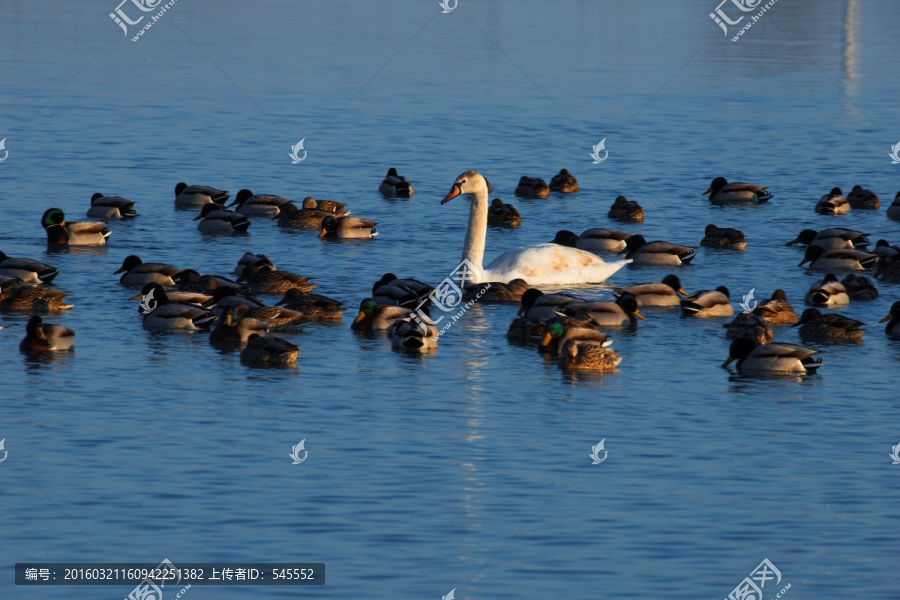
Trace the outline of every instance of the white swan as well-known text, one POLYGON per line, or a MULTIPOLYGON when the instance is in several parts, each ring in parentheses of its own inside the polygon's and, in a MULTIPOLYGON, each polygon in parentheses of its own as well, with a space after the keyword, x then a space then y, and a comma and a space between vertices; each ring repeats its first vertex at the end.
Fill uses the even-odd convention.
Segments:
POLYGON ((533 286, 596 283, 602 282, 631 261, 630 259, 612 262, 606 262, 595 254, 579 249, 548 243, 510 249, 499 256, 486 267, 482 266, 484 254, 488 212, 488 185, 484 177, 474 170, 468 170, 459 176, 447 196, 442 200, 441 205, 461 194, 472 194, 469 220, 462 259, 470 262, 473 269, 473 283, 492 281, 507 283, 520 277, 533 286))

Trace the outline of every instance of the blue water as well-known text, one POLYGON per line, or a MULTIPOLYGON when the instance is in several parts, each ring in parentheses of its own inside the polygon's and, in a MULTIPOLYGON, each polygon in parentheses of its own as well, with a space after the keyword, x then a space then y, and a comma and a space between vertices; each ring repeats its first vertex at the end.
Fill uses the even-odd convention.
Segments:
MULTIPOLYGON (((743 229, 751 243, 745 253, 703 250, 693 265, 676 270, 689 291, 727 285, 736 298, 755 287, 758 298, 782 287, 800 312, 803 293, 820 275, 796 266, 803 251, 783 245, 805 227, 847 226, 899 243, 900 227, 880 210, 827 218, 811 209, 830 187, 864 184, 889 204, 900 184, 887 152, 900 138, 898 4, 885 0, 780 1, 735 44, 707 17, 717 2, 470 2, 445 15, 436 2, 178 2, 135 43, 108 18, 116 2, 19 2, 3 7, 0 132, 10 156, 0 166, 3 188, 0 251, 47 261, 62 270, 54 285, 72 294, 73 310, 49 319, 77 330, 77 350, 48 361, 27 361, 16 349, 27 315, 0 314, 0 434, 10 455, 0 466, 0 598, 124 598, 131 586, 61 588, 12 586, 15 562, 303 561, 327 563, 325 587, 191 587, 186 598, 439 598, 455 588, 455 598, 723 598, 766 557, 781 571, 786 598, 898 598, 896 556, 900 470, 887 456, 900 439, 896 392, 900 342, 887 339, 877 322, 900 297, 898 285, 880 284, 881 297, 840 311, 868 324, 860 345, 826 346, 821 374, 796 381, 749 379, 719 368, 728 351, 719 320, 686 320, 673 311, 649 311, 637 331, 612 334, 623 361, 616 375, 569 377, 529 348, 506 343, 514 306, 475 306, 425 358, 395 354, 383 335, 355 336, 348 330, 356 305, 385 271, 437 283, 458 264, 469 207, 461 200, 438 206, 459 172, 476 167, 524 215, 520 230, 488 232, 487 260, 509 246, 548 241, 557 230, 610 226, 605 213, 617 193, 644 204, 646 222, 621 227, 653 238, 697 245, 707 222, 743 229), (302 348, 296 370, 252 370, 209 345, 205 334, 146 331, 114 272, 127 254, 226 275, 245 251, 264 252, 281 268, 316 277, 320 291, 350 306, 341 324, 312 324, 287 337, 302 348), (323 243, 313 232, 290 233, 257 218, 245 237, 202 236, 188 213, 173 210, 173 186, 180 181, 300 197, 334 198, 379 223, 377 240, 323 243), (52 205, 79 219, 95 191, 134 198, 140 217, 113 225, 108 247, 48 253, 39 215, 52 205), (761 208, 714 208, 700 195, 716 175, 770 185, 776 198, 761 208), (563 166, 578 175, 580 194, 520 202, 512 193, 521 174, 549 178, 563 166), (376 188, 390 165, 411 178, 417 193, 410 201, 385 201, 376 188), (595 166, 587 154, 604 137, 610 159, 595 166), (293 466, 287 454, 304 437, 310 458, 293 466), (609 460, 593 466, 587 453, 604 438, 609 460), (303 137, 308 158, 294 166, 286 154, 303 137)), ((662 279, 666 268, 624 268, 606 285, 577 289, 588 297, 607 298, 609 286, 662 279)), ((796 330, 786 328, 775 337, 796 343, 796 330)))

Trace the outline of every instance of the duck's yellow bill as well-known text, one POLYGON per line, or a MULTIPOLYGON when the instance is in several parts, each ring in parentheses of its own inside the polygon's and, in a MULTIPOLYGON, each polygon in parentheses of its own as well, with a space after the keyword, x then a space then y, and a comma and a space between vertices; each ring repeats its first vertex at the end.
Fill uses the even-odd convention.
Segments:
POLYGON ((365 313, 361 311, 355 318, 353 322, 354 324, 360 322, 366 317, 365 313))
POLYGON ((891 320, 892 316, 893 315, 889 314, 879 321, 879 323, 883 323, 891 320))
POLYGON ((789 245, 788 246, 796 244, 800 242, 799 238, 795 238, 795 239, 791 241, 786 243, 785 245, 789 245))
POLYGON ((734 357, 730 356, 729 357, 721 366, 723 368, 727 367, 734 359, 734 357))
POLYGON ((807 260, 805 257, 804 260, 801 261, 798 266, 803 266, 807 261, 807 260))
POLYGON ((710 188, 709 188, 701 195, 705 195, 703 196, 710 194, 712 190, 711 186, 710 188))
POLYGON ((323 228, 318 236, 320 238, 324 237, 327 233, 327 231, 323 228))
POLYGON ((141 299, 143 298, 143 294, 140 293, 128 299, 132 301, 141 299))
POLYGON ((682 288, 678 288, 677 292, 682 295, 686 296, 690 295, 682 288))
POLYGON ((547 347, 549 344, 552 339, 552 337, 550 333, 546 333, 543 338, 541 343, 541 346, 547 347))
POLYGON ((646 320, 644 316, 638 311, 640 310, 635 310, 634 313, 635 316, 642 320, 646 322, 646 320))

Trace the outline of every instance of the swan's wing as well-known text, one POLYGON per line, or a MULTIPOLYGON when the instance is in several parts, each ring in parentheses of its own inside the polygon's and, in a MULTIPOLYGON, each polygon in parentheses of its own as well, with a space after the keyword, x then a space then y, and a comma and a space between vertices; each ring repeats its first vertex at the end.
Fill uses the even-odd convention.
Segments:
POLYGON ((507 282, 518 277, 524 279, 532 285, 551 284, 601 283, 631 260, 606 262, 598 256, 589 252, 556 244, 540 244, 535 246, 519 247, 506 251, 489 264, 486 268, 492 280, 507 282))

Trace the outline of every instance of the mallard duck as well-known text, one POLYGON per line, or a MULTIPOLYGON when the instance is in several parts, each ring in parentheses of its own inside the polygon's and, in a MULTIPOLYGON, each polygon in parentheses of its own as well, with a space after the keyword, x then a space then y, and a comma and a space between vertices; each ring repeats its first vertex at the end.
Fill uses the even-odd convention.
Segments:
POLYGON ((522 293, 520 307, 517 314, 528 319, 538 318, 539 319, 548 319, 557 316, 560 308, 573 302, 587 302, 582 298, 570 294, 560 293, 546 294, 536 288, 531 288, 522 293))
POLYGON ((367 219, 356 217, 342 217, 336 218, 332 216, 327 216, 322 223, 322 227, 319 237, 324 237, 348 239, 372 238, 378 235, 376 228, 377 223, 367 219))
POLYGON ((304 319, 315 321, 340 321, 344 310, 341 302, 319 294, 311 293, 304 293, 296 289, 289 289, 281 300, 275 306, 284 306, 301 314, 304 319))
POLYGON ((291 200, 276 195, 266 194, 253 194, 253 192, 247 189, 241 189, 237 194, 233 202, 228 206, 238 206, 234 210, 239 213, 249 217, 260 217, 273 219, 279 217, 283 209, 296 209, 296 205, 293 204, 291 200))
POLYGON ((183 270, 172 265, 161 263, 144 263, 137 255, 129 255, 124 260, 121 267, 114 272, 114 274, 123 273, 119 283, 126 286, 142 286, 148 283, 159 283, 164 286, 174 286, 179 275, 183 270))
MULTIPOLYGON (((210 294, 205 294, 197 292, 190 292, 169 290, 165 293, 170 302, 177 303, 187 303, 202 306, 208 303, 214 299, 214 295, 210 294)), ((144 285, 140 293, 130 298, 132 301, 142 299, 150 293, 154 288, 154 281, 144 285)))
POLYGON ((720 286, 713 290, 700 290, 689 295, 681 300, 681 307, 683 314, 698 317, 716 317, 729 316, 735 313, 730 302, 730 291, 724 286, 720 286))
POLYGON ((345 208, 346 203, 338 202, 327 199, 317 200, 312 197, 305 197, 302 205, 304 209, 317 210, 327 212, 336 217, 351 215, 351 210, 345 208))
MULTIPOLYGON (((513 320, 508 329, 507 334, 508 341, 524 343, 539 342, 545 334, 545 330, 548 319, 518 317, 513 320)), ((559 315, 555 317, 565 329, 571 328, 596 330, 600 325, 595 321, 592 314, 586 310, 571 316, 559 315)))
POLYGON ((900 192, 899 190, 895 196, 893 201, 887 210, 887 216, 892 219, 900 219, 900 192))
POLYGON ((591 342, 600 344, 604 346, 608 346, 612 344, 612 340, 605 334, 589 327, 565 327, 560 320, 555 318, 547 321, 545 325, 543 338, 538 348, 541 353, 558 353, 560 349, 567 340, 574 340, 580 342, 591 342))
POLYGON ((411 278, 398 279, 394 273, 385 273, 380 280, 374 283, 372 287, 372 298, 380 305, 395 305, 413 308, 427 299, 435 288, 418 280, 411 278))
POLYGON ((240 359, 242 363, 253 365, 267 366, 271 365, 286 366, 295 365, 299 352, 299 347, 281 338, 268 335, 251 334, 248 339, 246 347, 240 352, 240 359))
POLYGON ((843 270, 865 270, 873 268, 879 260, 879 255, 856 250, 827 250, 819 246, 811 245, 807 249, 803 259, 798 266, 802 266, 810 261, 810 268, 814 270, 826 271, 843 270))
POLYGON ((626 248, 626 240, 635 234, 616 229, 604 228, 593 228, 585 231, 580 235, 576 235, 572 232, 567 230, 558 231, 555 238, 550 242, 565 246, 573 247, 594 252, 603 251, 619 251, 626 248))
POLYGON ((529 288, 528 283, 522 279, 514 279, 507 284, 500 282, 491 282, 467 285, 464 289, 462 301, 470 301, 474 300, 480 303, 520 303, 522 296, 529 288))
POLYGON ((634 222, 644 222, 644 210, 638 202, 634 201, 629 201, 622 195, 616 197, 607 215, 608 218, 616 220, 634 222))
POLYGON ((273 271, 277 270, 273 262, 264 254, 254 254, 250 252, 246 252, 239 260, 233 272, 236 276, 240 277, 245 267, 253 265, 259 268, 266 267, 273 271))
POLYGON ((544 180, 540 178, 533 178, 522 175, 515 190, 515 195, 523 198, 542 199, 549 197, 550 189, 544 180))
POLYGON ((44 263, 31 259, 10 257, 0 251, 0 276, 13 277, 30 284, 35 284, 50 283, 60 273, 57 269, 44 263))
POLYGON ((827 274, 824 279, 815 283, 811 286, 804 299, 806 303, 815 306, 820 306, 833 307, 848 304, 850 300, 849 295, 844 285, 838 281, 837 277, 833 274, 827 274))
POLYGON ((881 257, 881 261, 888 263, 892 263, 900 258, 900 249, 892 246, 885 239, 880 239, 876 242, 876 246, 873 251, 873 252, 881 257))
POLYGON ((518 228, 521 224, 521 216, 517 209, 511 204, 504 204, 500 198, 494 198, 488 210, 488 226, 510 228, 518 228))
POLYGON ((561 347, 558 360, 558 367, 566 371, 579 371, 606 372, 614 370, 622 361, 622 357, 618 355, 616 351, 600 343, 587 341, 583 342, 576 340, 567 340, 561 347))
POLYGON ((424 353, 436 350, 438 343, 439 332, 435 324, 424 322, 411 314, 395 321, 390 326, 386 332, 391 341, 392 349, 396 351, 418 353, 424 353))
POLYGON ((900 283, 900 257, 884 256, 878 263, 875 276, 884 282, 900 283))
MULTIPOLYGON (((148 292, 141 295, 141 312, 144 316, 144 327, 152 329, 208 329, 217 316, 210 310, 198 305, 185 302, 173 302, 160 284, 156 283, 148 283, 148 292)), ((139 297, 135 296, 135 300, 139 297)))
POLYGON ((889 314, 880 320, 880 323, 888 322, 885 328, 885 333, 888 335, 896 335, 900 334, 900 301, 893 303, 890 309, 889 314))
POLYGON ((550 191, 553 191, 561 193, 575 193, 581 190, 580 189, 575 176, 570 174, 564 167, 558 174, 553 176, 549 186, 550 191))
POLYGON ((732 361, 737 360, 737 370, 744 372, 814 373, 822 364, 821 359, 812 358, 818 351, 795 344, 779 342, 763 344, 758 344, 755 340, 747 338, 738 338, 731 343, 729 357, 721 367, 727 367, 732 361))
POLYGON ((45 324, 40 316, 31 316, 26 326, 26 334, 19 344, 19 350, 23 352, 35 352, 65 350, 75 346, 75 332, 70 328, 55 324, 45 324))
POLYGON ((785 244, 790 245, 798 244, 819 246, 826 249, 861 249, 869 244, 868 234, 854 230, 845 228, 829 228, 817 232, 816 230, 806 229, 802 230, 795 239, 785 244))
POLYGON ((744 233, 736 229, 730 228, 719 228, 712 224, 708 224, 705 229, 705 235, 701 242, 701 246, 715 248, 742 250, 746 249, 747 244, 744 233))
POLYGON ((406 316, 411 311, 407 308, 397 306, 381 305, 377 304, 372 298, 367 298, 361 301, 360 306, 359 313, 351 325, 351 330, 358 331, 385 330, 389 328, 395 321, 406 316))
POLYGON ((57 314, 65 310, 72 308, 73 304, 68 304, 63 300, 68 294, 61 291, 44 286, 33 286, 21 283, 16 280, 9 280, 0 285, 0 308, 30 314, 57 314))
POLYGON ((516 317, 511 323, 507 331, 507 340, 510 342, 536 342, 543 337, 547 320, 543 319, 532 318, 516 317))
POLYGON ((860 185, 855 185, 847 196, 847 200, 854 209, 874 210, 880 208, 880 201, 877 195, 872 191, 864 188, 860 185))
POLYGON ((179 276, 177 284, 177 288, 181 291, 190 292, 213 293, 220 288, 230 288, 242 293, 247 291, 246 286, 225 277, 210 275, 201 275, 196 271, 192 269, 185 269, 179 276))
POLYGON ((52 208, 45 211, 42 217, 42 226, 46 231, 48 243, 70 245, 105 245, 110 233, 104 222, 66 222, 64 212, 58 208, 52 208))
POLYGON ((311 292, 318 284, 310 283, 309 278, 289 271, 275 271, 267 266, 258 267, 253 265, 245 267, 239 280, 246 283, 247 290, 253 294, 276 294, 281 295, 294 287, 302 292, 311 292))
POLYGON ((751 313, 740 312, 731 322, 722 325, 726 330, 726 339, 745 338, 754 340, 759 344, 771 343, 774 341, 771 330, 766 322, 759 317, 751 313))
POLYGON ((202 232, 210 234, 223 235, 229 235, 236 233, 245 232, 252 223, 246 216, 230 210, 225 209, 214 203, 210 203, 203 206, 199 215, 194 220, 199 220, 198 229, 202 232))
POLYGON ((618 253, 624 254, 636 264, 673 265, 689 264, 696 256, 696 248, 675 244, 665 241, 657 241, 647 242, 641 234, 636 234, 626 238, 626 248, 618 253))
POLYGON ((388 198, 408 198, 414 195, 414 190, 412 185, 406 177, 400 176, 395 168, 391 167, 379 187, 379 192, 388 198))
POLYGON ((223 317, 225 310, 241 305, 246 305, 249 309, 253 309, 265 307, 266 305, 254 297, 244 293, 242 291, 231 287, 221 286, 212 291, 212 300, 206 304, 210 304, 218 319, 223 317))
POLYGON ((753 204, 766 202, 774 196, 768 191, 767 187, 754 184, 737 182, 730 183, 723 177, 715 177, 703 195, 709 195, 709 201, 716 205, 739 204, 753 204))
POLYGON ((644 283, 615 289, 615 294, 629 294, 636 297, 638 306, 656 306, 661 307, 680 306, 681 299, 679 294, 687 296, 687 292, 683 289, 679 278, 672 273, 664 277, 661 283, 644 283))
POLYGON ((321 229, 324 219, 330 217, 334 217, 334 213, 322 210, 304 208, 299 210, 296 206, 282 207, 277 223, 278 227, 285 227, 299 229, 321 229))
POLYGON ((137 213, 134 209, 135 202, 118 196, 105 196, 101 193, 95 193, 91 198, 91 205, 87 212, 86 216, 91 218, 112 219, 124 219, 136 217, 137 213))
POLYGON ((297 311, 285 307, 275 306, 257 306, 248 308, 246 315, 251 318, 259 320, 267 324, 272 331, 293 330, 307 320, 304 315, 297 311))
POLYGON ((618 296, 614 302, 596 301, 575 301, 560 307, 559 311, 566 315, 572 316, 577 314, 590 313, 594 322, 601 326, 612 326, 616 327, 626 324, 631 327, 637 327, 637 319, 647 321, 640 312, 636 297, 626 293, 618 296))
POLYGON ((767 324, 774 325, 789 325, 797 322, 798 317, 789 301, 787 300, 785 291, 781 289, 776 289, 770 298, 759 303, 753 311, 753 314, 763 319, 767 324))
POLYGON ((181 181, 175 188, 175 203, 176 207, 185 208, 200 208, 207 204, 212 203, 223 207, 229 196, 228 191, 222 190, 207 186, 199 185, 193 185, 189 186, 181 181))
POLYGON ((240 343, 247 342, 250 336, 254 334, 264 336, 268 333, 269 327, 265 322, 248 316, 249 308, 245 305, 236 305, 225 310, 222 317, 216 322, 210 333, 210 340, 214 342, 231 343, 240 343))
POLYGON ((815 207, 815 213, 830 215, 845 214, 851 210, 851 205, 839 187, 835 187, 829 193, 822 196, 817 203, 815 207))
POLYGON ((877 298, 879 294, 877 289, 871 279, 865 276, 858 275, 850 273, 841 282, 845 288, 848 295, 851 300, 857 300, 861 301, 870 300, 877 298))
POLYGON ((865 323, 836 313, 822 314, 817 308, 808 308, 802 314, 800 319, 794 326, 799 326, 798 334, 805 340, 824 341, 856 341, 860 340, 865 330, 861 328, 865 323))
POLYGON ((143 323, 145 327, 155 329, 184 329, 191 330, 208 329, 216 317, 212 311, 195 304, 179 302, 172 302, 162 286, 157 283, 150 283, 148 292, 142 295, 142 305, 143 323))

